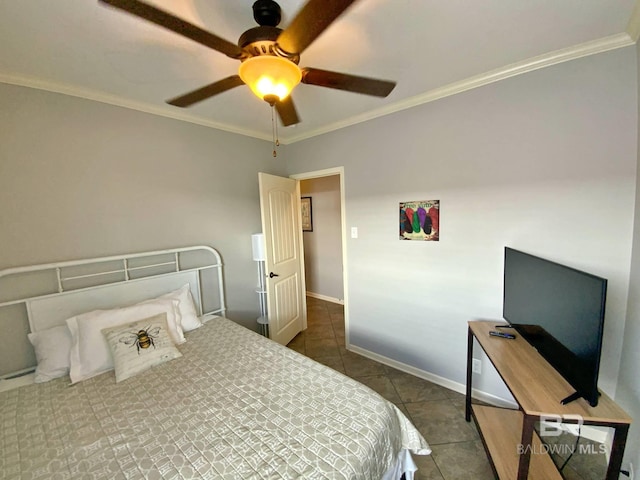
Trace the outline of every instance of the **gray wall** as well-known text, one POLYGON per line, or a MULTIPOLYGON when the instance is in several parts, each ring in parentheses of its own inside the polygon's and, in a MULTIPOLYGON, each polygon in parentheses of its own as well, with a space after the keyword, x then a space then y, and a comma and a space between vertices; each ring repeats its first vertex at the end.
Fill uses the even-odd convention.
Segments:
MULTIPOLYGON (((634 236, 629 293, 628 312, 625 328, 620 370, 620 375, 617 388, 616 399, 634 419, 630 432, 626 452, 626 462, 633 462, 636 472, 640 471, 640 377, 638 370, 640 363, 640 192, 636 191, 636 203, 634 236)), ((640 48, 636 45, 637 62, 640 67, 640 48)), ((640 113, 640 82, 638 82, 638 109, 640 113)), ((638 128, 638 138, 640 147, 640 122, 638 128)), ((638 154, 638 163, 640 166, 640 148, 638 154)), ((640 174, 637 179, 637 185, 640 185, 640 174)), ((638 76, 640 80, 640 71, 638 76)))
MULTIPOLYGON (((465 383, 466 321, 479 318, 501 319, 503 247, 507 245, 609 278, 608 302, 600 385, 609 395, 615 393, 625 321, 630 265, 637 162, 637 114, 636 57, 634 48, 625 48, 540 70, 288 146, 288 173, 296 174, 345 165, 346 226, 359 228, 359 239, 347 239, 348 317, 351 344, 451 381, 465 383), (440 199, 440 242, 398 241, 398 202, 440 199)), ((479 378, 479 387, 498 396, 506 395, 500 380, 489 373, 479 378)))
POLYGON ((300 181, 301 196, 312 196, 312 210, 313 232, 303 232, 304 246, 306 288, 307 292, 335 300, 343 300, 342 245, 340 191, 340 179, 338 175, 323 177, 300 181))
MULTIPOLYGON (((230 317, 253 328, 259 311, 255 292, 256 268, 251 256, 251 234, 261 230, 257 173, 263 171, 276 174, 283 173, 284 157, 272 158, 271 143, 87 100, 32 89, 0 84, 0 268, 197 244, 211 245, 219 250, 225 263, 226 291, 230 317)), ((0 352, 11 342, 2 329, 0 352)))

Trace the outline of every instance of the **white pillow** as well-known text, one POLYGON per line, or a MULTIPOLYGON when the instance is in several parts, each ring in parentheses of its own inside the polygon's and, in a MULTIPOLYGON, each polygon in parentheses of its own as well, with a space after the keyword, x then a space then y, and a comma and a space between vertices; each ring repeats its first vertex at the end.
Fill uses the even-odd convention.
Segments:
POLYGON ((34 348, 37 361, 37 365, 34 379, 35 383, 42 383, 67 375, 70 367, 69 356, 72 343, 72 338, 71 333, 67 325, 58 326, 28 334, 28 337, 34 348))
POLYGON ((114 362, 116 382, 120 382, 160 364, 182 356, 172 341, 168 330, 166 312, 136 322, 128 323, 101 330, 109 346, 114 362))
POLYGON ((66 321, 72 336, 72 345, 70 353, 70 377, 73 384, 113 369, 114 366, 108 344, 100 331, 104 329, 145 318, 166 312, 169 333, 174 343, 180 343, 182 335, 178 333, 179 323, 178 301, 167 299, 157 299, 122 308, 110 310, 98 310, 82 314, 71 318, 66 321))
POLYGON ((179 289, 161 296, 157 298, 171 298, 179 301, 179 308, 181 316, 181 327, 184 332, 187 332, 199 328, 202 324, 198 316, 194 302, 190 290, 190 286, 188 283, 179 289))

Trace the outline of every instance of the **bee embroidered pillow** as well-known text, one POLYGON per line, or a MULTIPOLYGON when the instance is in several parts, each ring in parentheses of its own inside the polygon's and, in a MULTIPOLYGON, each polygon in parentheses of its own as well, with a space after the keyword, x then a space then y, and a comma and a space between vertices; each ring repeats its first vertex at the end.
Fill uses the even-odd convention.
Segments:
POLYGON ((169 335, 166 312, 145 319, 101 330, 109 346, 113 359, 117 383, 147 370, 154 366, 182 356, 169 335))

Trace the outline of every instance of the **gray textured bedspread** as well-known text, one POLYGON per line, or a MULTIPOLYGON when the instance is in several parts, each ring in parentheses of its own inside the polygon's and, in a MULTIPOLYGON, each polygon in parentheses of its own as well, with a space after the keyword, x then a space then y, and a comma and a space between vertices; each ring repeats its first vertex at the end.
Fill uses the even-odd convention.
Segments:
POLYGON ((113 371, 71 386, 68 377, 0 393, 0 478, 5 479, 348 479, 380 479, 403 448, 418 453, 429 453, 428 446, 418 432, 396 407, 366 387, 326 367, 222 318, 217 318, 187 335, 187 342, 179 347, 183 356, 116 385, 113 371))

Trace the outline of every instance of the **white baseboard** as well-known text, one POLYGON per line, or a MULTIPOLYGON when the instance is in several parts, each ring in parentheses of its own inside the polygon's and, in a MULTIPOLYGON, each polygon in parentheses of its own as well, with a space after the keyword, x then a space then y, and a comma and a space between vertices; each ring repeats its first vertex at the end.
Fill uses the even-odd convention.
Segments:
POLYGON ((337 298, 331 297, 316 293, 306 291, 306 296, 307 296, 325 301, 342 305, 344 305, 344 300, 339 299, 337 298))
MULTIPOLYGON (((347 350, 354 352, 388 366, 431 382, 462 394, 466 394, 466 387, 465 385, 403 363, 383 356, 353 345, 347 345, 347 350)), ((518 405, 510 400, 499 397, 492 394, 475 389, 472 389, 472 397, 495 406, 518 409, 518 405)))
MULTIPOLYGON (((580 429, 580 436, 606 445, 611 444, 613 439, 612 435, 613 431, 609 432, 609 427, 602 427, 587 425, 583 425, 580 429)), ((564 428, 563 429, 574 436, 578 436, 578 427, 574 424, 563 424, 564 428)))
MULTIPOLYGON (((346 349, 383 364, 462 394, 466 394, 466 386, 462 384, 440 376, 380 355, 357 346, 348 344, 346 349)), ((607 448, 607 453, 610 453, 610 448, 612 441, 612 434, 606 428, 583 425, 580 432, 581 437, 589 439, 600 443, 604 443, 607 448)), ((512 401, 477 389, 472 389, 472 396, 473 398, 498 407, 518 409, 518 405, 512 401)), ((570 424, 563 424, 567 432, 577 435, 577 426, 570 424)))

